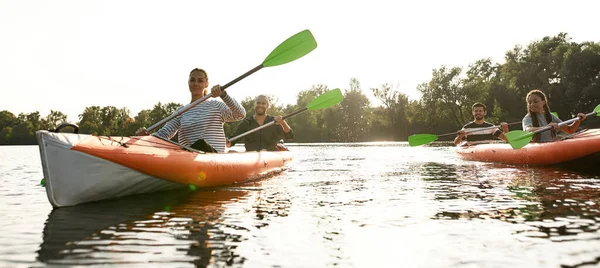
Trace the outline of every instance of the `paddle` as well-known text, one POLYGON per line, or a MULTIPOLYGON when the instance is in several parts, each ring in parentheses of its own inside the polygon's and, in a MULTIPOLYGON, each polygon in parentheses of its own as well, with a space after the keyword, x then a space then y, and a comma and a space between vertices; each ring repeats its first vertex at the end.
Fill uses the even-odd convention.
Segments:
MULTIPOLYGON (((507 133, 506 134, 507 139, 513 149, 518 149, 523 147, 529 143, 532 139, 534 135, 549 130, 553 128, 553 127, 549 125, 532 132, 528 132, 521 130, 514 130, 507 133)), ((561 122, 558 125, 560 129, 566 125, 581 119, 578 116, 569 120, 561 122)), ((586 114, 586 117, 593 116, 593 115, 600 116, 600 104, 595 107, 595 109, 590 113, 586 114)))
MULTIPOLYGON (((314 99, 304 108, 298 110, 282 117, 283 120, 306 111, 318 110, 330 107, 335 105, 339 103, 343 100, 343 96, 340 89, 338 88, 326 92, 314 99)), ((234 141, 239 139, 242 137, 259 130, 270 126, 275 124, 275 121, 273 121, 253 129, 232 138, 228 141, 234 141)))
MULTIPOLYGON (((262 63, 249 71, 221 87, 221 90, 224 90, 241 80, 264 67, 272 67, 288 63, 300 58, 307 54, 316 48, 317 44, 312 34, 309 30, 304 30, 290 37, 274 49, 265 59, 262 63)), ((206 100, 212 96, 209 94, 191 103, 184 106, 176 112, 163 119, 150 127, 145 131, 150 132, 175 117, 181 114, 206 100)))
MULTIPOLYGON (((460 132, 455 132, 438 135, 430 134, 414 134, 408 137, 408 141, 410 146, 412 147, 417 146, 428 144, 432 142, 437 140, 440 137, 454 135, 456 135, 460 132)), ((482 128, 475 128, 468 130, 464 131, 468 133, 485 130, 488 129, 499 128, 500 126, 493 126, 482 128)), ((510 125, 519 124, 522 122, 514 122, 507 124, 510 125)))

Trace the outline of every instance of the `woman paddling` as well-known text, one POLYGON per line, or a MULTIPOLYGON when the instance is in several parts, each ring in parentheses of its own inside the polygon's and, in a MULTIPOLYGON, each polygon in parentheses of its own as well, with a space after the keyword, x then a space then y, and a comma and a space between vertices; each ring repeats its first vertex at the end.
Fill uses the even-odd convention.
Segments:
POLYGON ((565 132, 569 134, 573 133, 578 129, 580 122, 586 119, 586 115, 583 113, 578 113, 577 116, 582 120, 578 120, 569 125, 559 128, 558 124, 563 121, 550 112, 549 104, 548 104, 546 96, 542 91, 536 89, 530 91, 527 95, 526 100, 528 109, 528 113, 522 120, 522 126, 524 131, 533 132, 547 125, 551 125, 553 129, 536 134, 531 141, 538 142, 548 142, 553 141, 556 139, 558 132, 565 132))
MULTIPOLYGON (((213 98, 220 97, 223 102, 214 99, 208 100, 201 103, 169 121, 158 131, 154 135, 164 138, 170 139, 178 132, 178 142, 185 146, 190 146, 200 139, 204 140, 218 152, 225 152, 226 148, 226 139, 223 127, 224 122, 230 122, 242 120, 246 114, 245 109, 234 99, 227 94, 227 92, 221 89, 220 85, 216 85, 212 87, 210 94, 213 98)), ((191 93, 191 102, 198 100, 208 94, 208 76, 205 70, 196 68, 189 73, 188 87, 191 93)), ((135 135, 149 135, 145 128, 140 128, 135 135)))

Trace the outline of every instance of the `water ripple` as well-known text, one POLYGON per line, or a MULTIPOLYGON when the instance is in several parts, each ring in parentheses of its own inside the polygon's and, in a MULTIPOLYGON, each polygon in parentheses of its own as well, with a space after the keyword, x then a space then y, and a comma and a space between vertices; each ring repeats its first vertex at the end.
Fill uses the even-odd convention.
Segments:
POLYGON ((98 265, 118 267, 154 266, 169 267, 314 267, 332 266, 351 267, 516 267, 579 267, 598 265, 600 261, 600 179, 597 173, 562 167, 522 167, 463 161, 456 158, 452 148, 444 145, 408 147, 406 143, 370 143, 364 144, 302 144, 289 146, 297 155, 287 171, 270 179, 226 188, 174 191, 134 196, 52 210, 39 183, 42 176, 37 147, 0 147, 0 159, 7 160, 0 164, 0 204, 4 212, 0 227, 0 266, 25 266, 29 267, 98 265))

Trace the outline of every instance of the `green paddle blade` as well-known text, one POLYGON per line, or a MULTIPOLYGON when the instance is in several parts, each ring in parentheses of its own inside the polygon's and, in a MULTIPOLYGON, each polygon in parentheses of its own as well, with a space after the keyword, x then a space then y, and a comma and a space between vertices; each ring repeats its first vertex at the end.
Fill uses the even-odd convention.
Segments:
POLYGON ((520 130, 514 130, 505 134, 506 137, 509 143, 513 149, 518 149, 523 147, 529 143, 534 135, 534 133, 532 132, 528 132, 520 130))
POLYGON ((327 108, 335 105, 339 103, 343 100, 343 96, 340 89, 336 88, 337 89, 330 90, 319 96, 313 100, 306 106, 307 110, 317 110, 327 108))
POLYGON ((307 54, 313 50, 317 47, 317 43, 312 34, 309 30, 304 30, 294 35, 287 39, 272 51, 263 62, 262 64, 264 67, 268 67, 280 65, 293 61, 307 54))
POLYGON ((598 105, 597 105, 593 111, 594 112, 596 113, 596 116, 600 116, 600 104, 598 105))
POLYGON ((411 147, 418 146, 430 143, 438 139, 438 135, 428 134, 415 134, 408 137, 408 142, 411 147))
POLYGON ((551 114, 553 114, 557 117, 558 117, 558 113, 556 112, 551 112, 551 114))

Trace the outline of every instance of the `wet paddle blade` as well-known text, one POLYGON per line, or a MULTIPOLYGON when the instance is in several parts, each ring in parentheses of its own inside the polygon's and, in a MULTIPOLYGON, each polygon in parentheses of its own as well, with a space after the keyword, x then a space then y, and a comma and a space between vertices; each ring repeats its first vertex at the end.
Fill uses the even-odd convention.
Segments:
POLYGON ((600 104, 598 105, 597 105, 593 111, 594 112, 596 113, 596 116, 600 116, 600 104))
POLYGON ((509 143, 513 149, 518 149, 523 147, 529 143, 534 135, 533 132, 528 132, 520 130, 514 130, 505 134, 507 139, 509 143))
POLYGON ((335 88, 337 89, 330 90, 324 93, 313 100, 306 106, 307 110, 317 110, 327 108, 335 105, 339 103, 343 100, 343 93, 342 95, 340 88, 335 88))
POLYGON ((317 43, 312 34, 309 30, 304 30, 292 36, 286 40, 273 50, 262 63, 263 67, 268 67, 280 65, 290 62, 302 57, 307 54, 313 50, 317 47, 317 43))
POLYGON ((428 134, 415 134, 408 137, 408 142, 411 147, 423 145, 430 143, 438 139, 438 135, 428 134))

